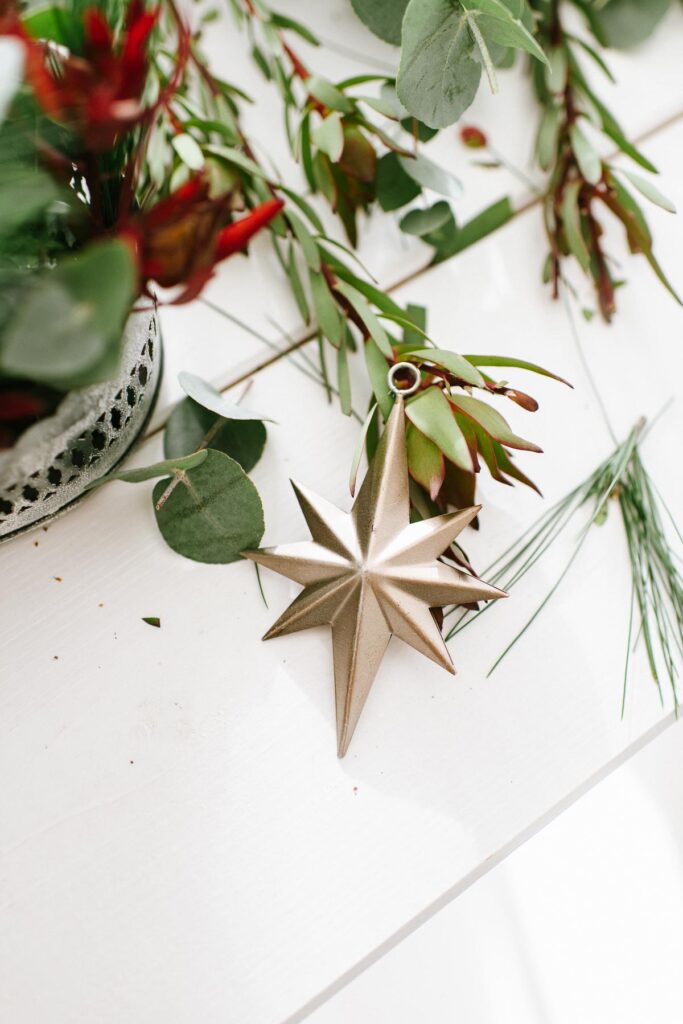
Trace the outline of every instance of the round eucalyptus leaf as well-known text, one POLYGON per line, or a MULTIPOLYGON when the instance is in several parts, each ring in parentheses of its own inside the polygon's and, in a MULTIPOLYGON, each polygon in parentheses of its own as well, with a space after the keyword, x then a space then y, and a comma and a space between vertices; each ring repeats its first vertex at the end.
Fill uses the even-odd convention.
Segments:
POLYGON ((154 488, 153 497, 156 519, 162 535, 169 546, 178 553, 193 560, 206 563, 228 563, 238 560, 242 551, 259 545, 264 529, 263 507, 258 492, 239 464, 221 452, 209 450, 205 461, 200 465, 168 480, 159 481, 154 488))
POLYGON ((62 259, 55 269, 37 274, 24 291, 21 302, 5 328, 0 351, 0 366, 6 375, 25 377, 48 385, 66 389, 80 387, 111 378, 116 373, 121 347, 122 331, 135 294, 135 271, 131 251, 127 244, 118 240, 107 240, 89 245, 78 255, 62 259))
POLYGON ((671 0, 610 0, 600 6, 595 5, 598 9, 590 12, 591 20, 602 36, 607 46, 618 48, 628 48, 644 42, 652 33, 669 8, 671 0))
POLYGON ((164 453, 167 458, 175 458, 199 448, 202 444, 231 457, 248 473, 261 458, 266 440, 266 429, 262 422, 257 420, 226 420, 187 397, 177 405, 170 417, 164 435, 164 453))
POLYGON ((408 0, 351 0, 352 6, 356 14, 371 31, 380 38, 391 44, 398 45, 401 40, 401 26, 408 0))

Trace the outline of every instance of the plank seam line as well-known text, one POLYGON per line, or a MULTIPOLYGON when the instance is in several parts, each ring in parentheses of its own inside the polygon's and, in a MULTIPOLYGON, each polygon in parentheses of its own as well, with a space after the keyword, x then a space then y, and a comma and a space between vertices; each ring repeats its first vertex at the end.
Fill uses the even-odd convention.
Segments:
POLYGON ((289 1016, 282 1020, 280 1024, 300 1024, 312 1014, 409 937, 439 912, 449 905, 466 890, 500 864, 511 854, 540 832, 549 824, 606 778, 655 740, 677 721, 676 713, 672 711, 575 788, 543 814, 436 899, 430 903, 355 964, 289 1016))

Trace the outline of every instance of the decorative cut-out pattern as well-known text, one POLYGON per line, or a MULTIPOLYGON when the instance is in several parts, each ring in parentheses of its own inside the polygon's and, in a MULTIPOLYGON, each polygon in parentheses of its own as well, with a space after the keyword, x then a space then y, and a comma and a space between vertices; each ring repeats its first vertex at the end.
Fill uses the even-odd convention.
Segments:
POLYGON ((91 483, 112 470, 139 437, 153 406, 160 375, 160 342, 157 312, 141 312, 131 315, 126 330, 120 376, 115 380, 67 395, 53 415, 41 421, 25 432, 13 449, 0 455, 0 540, 53 516, 81 497, 91 483))

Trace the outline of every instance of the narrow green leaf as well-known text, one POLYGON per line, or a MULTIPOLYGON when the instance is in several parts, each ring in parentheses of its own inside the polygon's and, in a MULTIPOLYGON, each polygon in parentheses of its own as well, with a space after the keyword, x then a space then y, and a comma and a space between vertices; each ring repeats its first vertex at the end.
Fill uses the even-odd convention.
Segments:
POLYGON ((477 399, 456 392, 449 396, 449 400, 458 410, 471 419, 490 435, 495 440, 512 448, 540 453, 542 450, 532 442, 525 440, 514 433, 505 419, 498 411, 489 405, 477 399))
POLYGON ((308 27, 299 21, 284 15, 271 12, 270 19, 271 24, 283 29, 289 30, 294 32, 313 46, 319 46, 320 44, 316 36, 312 33, 308 27))
POLYGON ((353 102, 342 92, 325 79, 315 76, 311 76, 305 83, 310 95, 332 110, 338 111, 342 113, 351 113, 353 110, 353 102))
POLYGON ((413 424, 409 423, 406 430, 406 446, 409 472, 411 477, 428 492, 432 500, 436 500, 445 476, 445 466, 444 457, 438 446, 416 428, 413 424))
POLYGON ((642 195, 666 211, 672 213, 677 213, 676 208, 673 202, 669 199, 650 181, 635 173, 623 168, 612 168, 619 173, 623 174, 642 195))
POLYGON ((324 278, 321 273, 311 271, 309 276, 313 301, 317 320, 321 330, 325 337, 337 348, 341 345, 343 336, 343 324, 341 316, 324 278))
POLYGON ((405 409, 407 418, 427 437, 432 440, 449 460, 467 472, 474 472, 474 464, 464 436, 456 421, 453 411, 444 393, 437 386, 432 386, 407 401, 405 409))
POLYGON ((484 379, 474 365, 465 357, 449 350, 434 348, 418 348, 408 353, 409 358, 433 364, 437 367, 442 367, 472 386, 484 387, 484 379))
POLYGON ((239 150, 224 146, 211 144, 208 144, 203 147, 204 154, 210 154, 215 157, 237 167, 251 175, 269 182, 269 178, 261 167, 239 150))
POLYGON ((200 147, 194 138, 188 132, 184 132, 172 137, 171 144, 183 163, 191 169, 197 171, 203 168, 205 162, 203 153, 200 147))
POLYGON ((561 210, 562 216, 562 221, 568 246, 584 271, 588 270, 590 266, 590 256, 582 233, 581 218, 578 202, 579 194, 583 183, 580 179, 570 183, 565 187, 561 210))
POLYGON ((339 280, 335 287, 351 304, 361 319, 380 350, 387 358, 393 359, 393 352, 387 334, 362 294, 353 287, 343 280, 339 280))
POLYGON ((306 227, 303 222, 293 210, 289 209, 285 211, 285 216, 291 227, 301 247, 305 259, 310 269, 316 272, 320 271, 321 262, 319 249, 313 237, 306 227))
POLYGON ((288 251, 288 256, 286 268, 287 273, 295 300, 301 316, 305 324, 310 324, 310 312, 297 264, 294 248, 291 244, 288 251))
POLYGON ((467 354, 463 357, 471 363, 478 366, 512 367, 529 371, 554 379, 570 387, 574 387, 567 380, 553 373, 534 363, 512 357, 507 357, 492 355, 484 355, 478 354, 467 354))
POLYGON ((318 148, 327 154, 334 164, 339 161, 344 147, 344 134, 342 125, 341 114, 337 111, 333 111, 311 131, 311 140, 318 148))
POLYGON ((374 341, 370 338, 365 343, 364 351, 367 370, 372 390, 384 420, 388 420, 393 404, 393 398, 387 382, 388 365, 387 361, 374 341))
POLYGON ((352 497, 355 495, 357 476, 361 458, 369 428, 373 419, 376 415, 378 408, 377 402, 372 402, 369 411, 361 427, 358 439, 354 453, 351 466, 349 480, 349 490, 352 497))
POLYGON ((201 465, 207 457, 207 452, 203 450, 187 455, 169 458, 149 466, 114 472, 98 479, 89 484, 89 490, 115 480, 131 483, 138 483, 161 477, 167 477, 176 472, 183 472, 201 465))
POLYGON ((351 385, 349 373, 347 350, 346 345, 342 344, 337 351, 337 385, 339 396, 341 410, 344 415, 350 416, 352 412, 352 408, 351 385))
POLYGON ((602 175, 602 162, 592 144, 576 123, 569 127, 570 141, 582 175, 591 184, 596 185, 600 182, 602 175))

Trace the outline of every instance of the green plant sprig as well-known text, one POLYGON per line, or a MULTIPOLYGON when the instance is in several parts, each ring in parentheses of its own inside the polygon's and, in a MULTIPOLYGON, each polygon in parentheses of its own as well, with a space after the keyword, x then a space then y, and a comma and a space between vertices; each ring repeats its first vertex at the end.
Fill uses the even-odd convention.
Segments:
MULTIPOLYGON (((590 60, 611 82, 615 81, 597 48, 606 43, 597 6, 573 0, 531 0, 537 15, 537 35, 548 56, 548 66, 532 66, 534 90, 543 111, 536 142, 536 161, 548 175, 543 204, 544 224, 550 250, 543 273, 544 280, 551 285, 555 299, 559 294, 563 260, 571 256, 593 283, 599 314, 609 323, 616 309, 616 291, 622 282, 615 277, 611 258, 604 248, 599 210, 607 210, 622 224, 630 253, 643 255, 661 282, 680 304, 680 299, 655 257, 651 232, 634 192, 671 213, 675 208, 650 179, 602 157, 592 139, 597 133, 624 157, 649 174, 657 174, 656 168, 627 138, 621 126, 596 93, 583 70, 583 60, 590 60), (566 30, 562 12, 573 4, 585 15, 594 34, 594 45, 566 30)), ((615 9, 623 5, 618 0, 606 6, 615 9)))
MULTIPOLYGON (((579 555, 592 526, 603 524, 607 516, 610 502, 616 503, 620 511, 630 560, 633 595, 629 617, 627 648, 624 671, 623 711, 630 660, 634 615, 638 615, 637 637, 642 637, 646 650, 650 672, 662 698, 662 680, 668 680, 676 710, 679 702, 678 680, 683 659, 683 578, 679 567, 681 560, 672 549, 663 522, 669 518, 678 540, 683 544, 683 538, 644 466, 640 451, 646 433, 644 420, 640 420, 626 438, 590 476, 547 510, 485 570, 486 578, 509 592, 538 562, 561 534, 565 533, 580 512, 588 508, 588 518, 579 534, 572 553, 558 577, 529 619, 505 648, 488 671, 490 675, 527 631, 554 595, 579 555)), ((446 637, 448 641, 486 610, 486 606, 478 610, 462 612, 446 637)))

